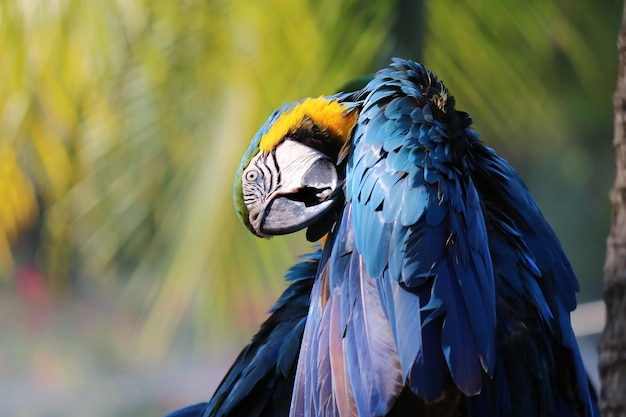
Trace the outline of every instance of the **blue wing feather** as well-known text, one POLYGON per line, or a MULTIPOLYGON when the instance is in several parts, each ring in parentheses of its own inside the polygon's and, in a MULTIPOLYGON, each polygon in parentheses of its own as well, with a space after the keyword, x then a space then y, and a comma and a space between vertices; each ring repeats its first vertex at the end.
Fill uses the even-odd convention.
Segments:
MULTIPOLYGON (((306 404, 304 395, 294 397, 295 404, 291 411, 294 416, 303 411, 305 415, 317 415, 314 410, 335 410, 343 416, 358 415, 387 415, 402 390, 401 370, 389 322, 383 310, 379 292, 376 287, 376 281, 369 276, 361 257, 354 249, 351 229, 346 229, 352 222, 342 222, 334 237, 330 237, 326 249, 332 251, 313 288, 311 309, 305 331, 302 347, 301 358, 318 355, 325 350, 331 353, 329 360, 315 363, 301 360, 296 378, 296 392, 316 392, 309 409, 299 404, 306 404), (333 387, 332 391, 320 386, 316 390, 310 387, 317 383, 316 376, 328 378, 333 387), (326 369, 329 365, 331 369, 329 376, 326 369), (312 378, 300 377, 311 374, 312 378)), ((343 217, 351 220, 351 207, 347 206, 343 217)))
POLYGON ((347 349, 350 374, 355 396, 355 402, 360 415, 385 415, 390 409, 402 386, 400 375, 400 369, 389 323, 382 309, 375 281, 367 275, 361 258, 353 255, 350 270, 351 278, 347 280, 349 288, 346 299, 353 304, 352 314, 345 338, 347 349))
MULTIPOLYGON (((459 281, 460 277, 468 276, 465 270, 460 270, 459 265, 448 261, 441 263, 437 271, 437 277, 434 281, 433 292, 441 301, 441 309, 445 309, 445 317, 442 328, 441 343, 446 362, 451 375, 457 386, 465 395, 475 395, 479 393, 481 388, 482 367, 477 345, 478 339, 484 331, 475 336, 466 329, 471 329, 476 333, 472 322, 471 311, 476 306, 467 307, 459 281), (458 346, 464 346, 464 349, 458 349, 458 346)), ((489 332, 485 335, 485 340, 489 340, 489 332)), ((478 298, 473 302, 479 302, 478 298)))
POLYGON ((330 349, 331 329, 331 314, 336 304, 330 298, 327 307, 323 312, 317 329, 319 341, 317 348, 313 350, 312 358, 314 363, 310 368, 311 381, 317 386, 308 389, 304 392, 310 391, 314 393, 318 400, 313 402, 316 415, 326 415, 331 416, 336 414, 336 405, 329 400, 334 396, 333 390, 334 376, 333 371, 337 368, 332 366, 334 351, 330 349))
POLYGON ((441 315, 430 320, 426 320, 422 321, 422 344, 415 361, 409 370, 409 375, 408 384, 412 392, 427 403, 444 400, 446 395, 446 389, 449 385, 450 374, 445 359, 441 345, 437 343, 428 343, 435 340, 441 340, 441 328, 443 324, 443 320, 441 315))
POLYGON ((347 306, 343 303, 339 301, 331 305, 331 326, 330 331, 332 336, 330 340, 331 362, 333 374, 334 397, 337 405, 338 415, 343 416, 350 416, 356 414, 356 404, 349 374, 349 367, 346 366, 346 356, 344 350, 344 330, 347 326, 347 306))
MULTIPOLYGON (((413 76, 424 77, 423 67, 403 71, 383 70, 366 88, 367 93, 354 135, 352 152, 346 171, 346 196, 348 204, 352 204, 355 250, 363 256, 368 272, 375 279, 391 279, 404 284, 393 289, 407 291, 410 297, 418 297, 412 290, 425 292, 415 306, 438 305, 432 312, 421 317, 421 326, 444 314, 450 328, 454 327, 460 334, 446 331, 445 347, 442 343, 442 328, 434 337, 415 340, 412 332, 411 343, 404 343, 397 330, 420 321, 416 315, 398 315, 395 308, 396 299, 387 293, 392 285, 379 285, 380 299, 387 300, 384 306, 387 316, 397 322, 392 324, 404 374, 409 376, 411 365, 425 370, 427 363, 444 363, 443 369, 429 369, 440 375, 451 371, 452 361, 445 367, 444 349, 448 359, 465 358, 454 362, 479 364, 463 371, 455 365, 452 380, 467 394, 479 392, 484 372, 491 373, 495 354, 495 302, 493 278, 484 222, 477 194, 473 187, 469 173, 444 141, 448 136, 445 127, 433 116, 433 110, 421 94, 410 97, 401 92, 403 88, 416 92, 413 76), (451 275, 443 265, 451 264, 460 262, 451 275), (420 358, 421 362, 407 363, 408 358, 420 358), (366 154, 378 155, 369 159, 366 154), (472 245, 463 246, 468 240, 472 245)), ((415 393, 428 392, 428 399, 443 397, 446 384, 445 380, 434 388, 428 381, 417 378, 411 384, 415 393)))

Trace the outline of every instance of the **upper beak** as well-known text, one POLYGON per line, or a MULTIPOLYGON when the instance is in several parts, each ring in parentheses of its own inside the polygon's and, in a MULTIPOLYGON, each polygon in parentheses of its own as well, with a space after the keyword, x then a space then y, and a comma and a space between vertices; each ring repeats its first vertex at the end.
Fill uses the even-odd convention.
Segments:
POLYGON ((291 233, 309 226, 319 220, 337 200, 338 177, 334 162, 324 154, 303 144, 290 140, 285 140, 276 148, 275 153, 276 166, 280 175, 280 184, 268 199, 258 226, 259 235, 278 235, 291 233))

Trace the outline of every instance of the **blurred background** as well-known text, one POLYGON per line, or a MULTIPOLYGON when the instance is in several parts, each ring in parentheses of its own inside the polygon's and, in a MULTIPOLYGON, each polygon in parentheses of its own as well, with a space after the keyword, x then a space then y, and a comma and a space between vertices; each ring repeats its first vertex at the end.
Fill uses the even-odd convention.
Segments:
MULTIPOLYGON (((0 416, 156 416, 190 403, 207 400, 234 357, 247 342, 284 286, 282 276, 298 256, 313 250, 302 234, 269 240, 256 239, 236 220, 231 199, 232 181, 239 159, 257 129, 274 108, 287 101, 333 93, 348 81, 387 65, 392 55, 419 60, 436 72, 457 99, 457 108, 470 112, 484 142, 498 151, 521 173, 562 243, 581 282, 580 302, 600 300, 605 243, 611 215, 607 195, 615 174, 612 141, 612 99, 617 69, 616 41, 623 3, 619 0, 396 1, 319 0, 315 1, 171 0, 0 0, 0 369, 0 416)), ((583 349, 593 361, 596 326, 581 328, 583 349)), ((599 318, 603 307, 583 311, 583 317, 599 318)))

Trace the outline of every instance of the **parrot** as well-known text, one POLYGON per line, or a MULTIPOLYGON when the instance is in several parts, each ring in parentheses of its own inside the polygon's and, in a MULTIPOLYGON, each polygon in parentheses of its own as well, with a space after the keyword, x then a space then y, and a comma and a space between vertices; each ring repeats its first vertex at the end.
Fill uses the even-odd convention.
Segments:
POLYGON ((388 67, 380 69, 362 89, 287 103, 273 112, 253 138, 235 174, 234 203, 239 218, 254 235, 264 238, 306 230, 306 239, 321 242, 321 249, 306 270, 295 266, 308 285, 294 297, 288 288, 252 343, 240 355, 209 403, 225 411, 207 415, 223 415, 239 406, 251 408, 236 415, 340 416, 439 416, 599 417, 595 391, 587 376, 569 316, 576 307, 577 278, 557 238, 520 176, 505 160, 481 141, 469 114, 456 109, 456 100, 432 71, 416 61, 394 58, 388 67), (294 327, 288 334, 281 324, 294 327), (294 318, 281 316, 289 309, 294 318))

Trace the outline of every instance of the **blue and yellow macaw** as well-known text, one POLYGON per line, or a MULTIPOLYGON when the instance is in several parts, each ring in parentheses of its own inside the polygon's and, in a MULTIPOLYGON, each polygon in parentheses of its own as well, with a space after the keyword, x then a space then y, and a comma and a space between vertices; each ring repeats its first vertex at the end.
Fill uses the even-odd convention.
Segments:
MULTIPOLYGON (((418 63, 397 59, 357 92, 303 100, 277 109, 254 138, 237 172, 234 193, 238 215, 256 236, 267 237, 306 229, 310 241, 325 237, 314 275, 306 277, 313 287, 301 292, 293 312, 303 327, 293 326, 293 331, 260 332, 253 341, 251 353, 244 349, 203 415, 284 415, 289 408, 289 416, 599 416, 570 322, 570 313, 576 306, 577 281, 562 248, 521 179, 505 161, 480 142, 468 115, 455 109, 455 100, 435 75, 418 63), (254 397, 264 401, 276 394, 281 369, 293 370, 295 376, 280 388, 288 390, 289 404, 284 396, 265 412, 229 414, 240 402, 254 397), (280 355, 280 348, 299 346, 299 355, 280 355), (263 393, 260 397, 249 396, 252 391, 263 393), (228 402, 229 408, 214 412, 228 402)), ((290 306, 284 294, 279 306, 290 306)))

